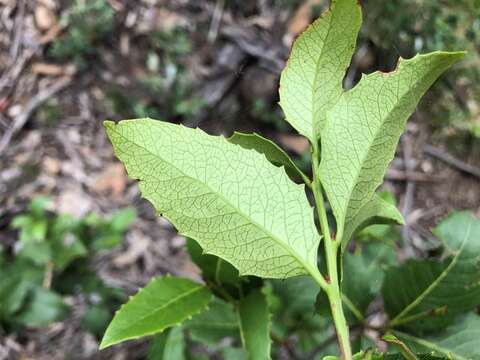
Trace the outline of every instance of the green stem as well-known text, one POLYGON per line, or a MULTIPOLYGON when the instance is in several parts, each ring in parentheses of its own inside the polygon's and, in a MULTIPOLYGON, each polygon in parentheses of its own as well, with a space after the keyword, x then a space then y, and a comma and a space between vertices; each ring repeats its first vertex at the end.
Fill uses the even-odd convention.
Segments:
POLYGON ((428 317, 432 317, 440 315, 445 315, 447 312, 447 306, 443 306, 437 308, 425 310, 425 311, 412 315, 399 318, 390 321, 389 325, 390 327, 394 327, 415 321, 417 321, 428 317))
POLYGON ((324 243, 328 274, 329 278, 327 285, 324 289, 328 297, 341 353, 344 360, 352 360, 352 353, 349 336, 349 331, 343 310, 342 301, 342 297, 339 282, 337 259, 338 244, 342 241, 338 238, 334 241, 330 234, 330 230, 326 213, 319 175, 318 162, 318 146, 313 144, 312 159, 313 180, 312 185, 319 221, 324 238, 324 243))

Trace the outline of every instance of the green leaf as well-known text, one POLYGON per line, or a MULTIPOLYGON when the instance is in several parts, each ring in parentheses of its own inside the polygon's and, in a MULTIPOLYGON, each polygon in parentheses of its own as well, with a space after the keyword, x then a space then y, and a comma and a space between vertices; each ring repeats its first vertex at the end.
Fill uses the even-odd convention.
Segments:
POLYGON ((342 237, 342 249, 344 250, 348 243, 354 235, 355 233, 368 226, 374 224, 395 224, 403 225, 404 221, 402 215, 395 206, 388 203, 375 193, 373 196, 352 219, 352 220, 346 223, 344 233, 342 237))
POLYGON ((338 237, 342 236, 343 232, 351 226, 346 224, 358 222, 357 217, 367 218, 372 216, 371 203, 375 191, 382 182, 387 167, 394 156, 395 149, 406 122, 424 93, 443 72, 463 57, 464 53, 435 52, 427 55, 420 55, 408 60, 400 59, 396 70, 390 73, 377 72, 364 76, 352 90, 343 93, 339 100, 327 114, 327 120, 322 131, 321 163, 320 168, 321 180, 336 219, 338 237))
POLYGON ((113 231, 119 232, 123 232, 127 230, 129 225, 133 222, 136 216, 136 209, 128 207, 124 209, 120 210, 112 215, 109 221, 111 227, 113 231))
POLYGON ((432 261, 411 260, 400 266, 389 270, 386 275, 383 287, 383 295, 386 310, 392 320, 391 325, 409 327, 417 330, 422 329, 437 329, 444 326, 453 320, 454 316, 472 309, 480 304, 480 274, 478 267, 480 260, 480 243, 477 238, 480 233, 480 221, 468 212, 458 212, 451 215, 437 226, 434 232, 444 242, 446 259, 442 262, 432 261))
POLYGON ((37 265, 44 265, 51 261, 52 257, 52 250, 50 242, 40 241, 42 242, 34 241, 28 241, 23 243, 17 255, 20 258, 27 259, 31 261, 37 265))
POLYGON ((174 325, 178 324, 204 309, 210 300, 211 294, 206 287, 187 279, 167 277, 160 277, 153 280, 135 295, 118 311, 107 329, 100 345, 101 349, 126 340, 154 334, 174 325))
POLYGON ((38 219, 44 217, 45 215, 45 211, 48 205, 51 201, 51 199, 45 196, 36 196, 36 197, 32 199, 29 205, 29 209, 33 216, 38 219))
POLYGON ((471 313, 461 317, 452 325, 443 330, 441 334, 424 338, 420 338, 412 335, 397 331, 394 332, 397 336, 419 351, 433 351, 433 355, 442 355, 454 360, 475 360, 480 358, 480 347, 477 345, 480 338, 480 317, 475 314, 471 313))
POLYGON ((325 124, 327 111, 336 103, 343 92, 342 84, 345 72, 350 63, 355 47, 357 35, 361 24, 361 9, 357 0, 333 0, 329 10, 323 13, 321 17, 310 25, 297 39, 293 45, 288 63, 282 73, 280 81, 280 104, 285 114, 287 121, 301 134, 308 138, 312 144, 316 143, 325 124))
POLYGON ((75 259, 88 256, 88 252, 85 246, 77 236, 69 233, 62 236, 58 238, 54 238, 50 240, 52 255, 52 259, 56 269, 62 271, 75 259))
POLYGON ((226 284, 234 285, 238 283, 239 279, 238 270, 230 264, 216 256, 204 254, 200 245, 194 240, 190 238, 187 238, 187 248, 192 260, 202 271, 202 275, 204 279, 207 279, 212 281, 219 285, 226 284))
POLYGON ((224 337, 238 337, 239 333, 239 326, 235 310, 232 305, 215 297, 213 297, 209 304, 208 309, 188 320, 183 325, 189 332, 192 339, 208 346, 213 346, 218 344, 224 337))
POLYGON ((32 288, 32 283, 27 281, 23 281, 20 275, 14 275, 8 271, 5 273, 2 268, 2 276, 0 279, 0 319, 5 319, 11 317, 23 306, 28 294, 32 288))
POLYGON ((164 360, 164 350, 168 334, 169 334, 169 330, 167 330, 154 336, 153 337, 150 343, 147 355, 147 360, 164 360))
POLYGON ((235 132, 231 137, 226 139, 231 143, 239 145, 246 149, 252 149, 262 154, 272 163, 277 166, 284 166, 288 175, 293 178, 300 178, 307 182, 311 182, 308 178, 297 166, 285 151, 272 141, 263 137, 256 133, 248 134, 237 132, 235 132))
POLYGON ((112 318, 112 312, 106 306, 101 304, 97 304, 89 307, 83 316, 81 321, 81 325, 90 332, 96 336, 102 336, 104 332, 112 318))
POLYGON ((124 163, 131 178, 140 179, 139 185, 143 195, 166 217, 176 226, 180 233, 197 241, 205 251, 224 259, 236 267, 242 275, 254 275, 262 277, 283 278, 308 273, 317 274, 317 252, 319 237, 313 219, 313 212, 306 197, 303 185, 294 184, 288 177, 284 170, 274 166, 259 153, 227 142, 223 137, 206 135, 203 131, 149 119, 121 121, 118 125, 108 121, 104 123, 116 154, 124 163))
POLYGON ((164 355, 164 359, 172 359, 185 360, 185 340, 182 327, 178 326, 171 329, 168 334, 165 345, 163 353, 164 355))
POLYGON ((274 313, 277 316, 282 316, 297 317, 301 317, 310 318, 315 311, 314 303, 319 290, 314 278, 304 276, 300 277, 290 278, 283 281, 272 281, 273 291, 280 299, 280 309, 274 313))
POLYGON ((224 359, 233 360, 245 360, 249 359, 247 357, 244 349, 230 347, 226 347, 220 350, 222 354, 224 359))
POLYGON ((382 337, 382 340, 386 341, 386 342, 395 346, 399 349, 406 360, 418 360, 417 356, 410 350, 408 346, 394 335, 392 334, 387 334, 382 337))
POLYGON ((260 289, 256 289, 243 299, 240 302, 238 311, 239 317, 240 332, 243 345, 250 360, 259 360, 270 359, 271 346, 270 333, 270 315, 266 298, 260 289))
POLYGON ((186 345, 182 327, 178 326, 168 331, 159 334, 154 337, 149 349, 147 356, 147 360, 167 360, 171 359, 180 360, 185 360, 185 349, 186 345))
POLYGON ((51 291, 39 286, 38 286, 33 289, 32 293, 28 295, 26 303, 15 317, 15 321, 24 325, 31 326, 43 326, 55 321, 59 321, 64 319, 68 313, 69 309, 68 305, 65 304, 61 296, 51 291))

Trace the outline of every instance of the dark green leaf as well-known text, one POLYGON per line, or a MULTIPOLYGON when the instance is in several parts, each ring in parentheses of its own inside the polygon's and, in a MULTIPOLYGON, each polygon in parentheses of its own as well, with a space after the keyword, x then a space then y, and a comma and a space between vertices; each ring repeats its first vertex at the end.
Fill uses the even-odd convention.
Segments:
POLYGON ((211 294, 206 287, 187 279, 167 277, 160 277, 153 280, 135 295, 116 313, 105 334, 100 347, 102 349, 125 340, 138 338, 143 336, 152 335, 174 325, 178 324, 204 309, 210 300, 211 294))
POLYGON ((223 354, 224 359, 233 360, 246 360, 248 359, 244 349, 230 347, 226 347, 221 350, 222 356, 223 354))
POLYGON ((202 271, 202 275, 204 278, 212 281, 219 285, 224 284, 229 284, 234 285, 238 283, 239 279, 238 270, 226 261, 214 255, 204 254, 202 249, 196 241, 190 238, 187 238, 187 248, 192 260, 202 271))
POLYGON ((433 355, 440 356, 446 356, 450 359, 459 360, 475 360, 480 359, 480 349, 479 345, 480 333, 480 318, 477 314, 471 313, 457 319, 455 323, 445 329, 437 335, 433 336, 429 336, 422 338, 405 333, 396 331, 396 335, 418 351, 428 351, 433 352, 433 355))
POLYGON ((69 308, 58 294, 37 285, 29 295, 23 307, 15 317, 15 321, 28 326, 43 326, 55 321, 59 321, 65 318, 69 310, 69 308))
POLYGON ((113 316, 112 312, 104 305, 98 304, 99 305, 94 305, 87 309, 82 319, 81 323, 83 327, 96 336, 101 337, 107 327, 113 316))
POLYGON ((213 346, 218 344, 220 340, 228 336, 235 337, 239 337, 239 329, 237 317, 233 305, 232 305, 215 297, 210 301, 208 309, 188 320, 183 325, 189 332, 193 340, 200 342, 208 346, 213 346))
POLYGON ((239 308, 239 318, 240 332, 243 345, 250 360, 259 360, 270 359, 271 346, 270 333, 270 315, 267 302, 265 296, 260 289, 256 289, 246 297, 240 301, 239 308))
POLYGON ((477 238, 480 233, 480 221, 468 212, 453 213, 435 229, 435 233, 444 243, 446 260, 439 262, 433 261, 411 260, 396 268, 392 268, 387 272, 383 287, 383 294, 386 311, 392 319, 391 325, 409 327, 417 330, 424 329, 437 329, 451 322, 456 315, 471 310, 480 304, 480 274, 478 266, 480 259, 480 243, 477 238))
POLYGON ((110 219, 109 222, 112 229, 117 232, 123 232, 127 230, 129 225, 132 223, 136 216, 136 212, 134 208, 129 207, 121 210, 113 214, 110 219))
POLYGON ((60 271, 64 269, 74 260, 78 258, 85 257, 89 254, 84 244, 74 235, 69 233, 63 236, 56 238, 51 239, 49 243, 51 244, 52 255, 52 259, 56 269, 60 271))
POLYGON ((36 241, 28 241, 23 243, 21 248, 17 254, 18 257, 32 261, 35 265, 44 265, 51 261, 52 257, 52 251, 50 242, 40 241, 42 242, 36 241))
POLYGON ((183 332, 182 327, 178 326, 159 334, 154 337, 151 343, 147 356, 147 360, 168 360, 172 359, 179 360, 185 360, 185 340, 183 332))

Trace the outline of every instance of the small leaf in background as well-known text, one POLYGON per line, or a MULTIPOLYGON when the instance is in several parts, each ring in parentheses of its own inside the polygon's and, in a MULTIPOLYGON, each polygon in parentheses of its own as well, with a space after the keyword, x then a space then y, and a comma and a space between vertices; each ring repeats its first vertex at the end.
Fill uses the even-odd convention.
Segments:
POLYGON ((136 209, 129 207, 118 211, 111 216, 109 222, 112 229, 117 232, 122 232, 126 231, 131 224, 136 218, 136 209))
POLYGON ((272 281, 270 282, 273 288, 273 292, 280 300, 279 309, 275 313, 276 316, 295 317, 311 317, 315 310, 314 302, 319 291, 318 286, 314 279, 308 276, 303 276, 299 277, 291 278, 281 281, 272 281))
POLYGON ((165 359, 176 359, 181 360, 185 359, 185 341, 182 327, 179 326, 172 328, 169 332, 165 345, 164 351, 164 355, 165 359))
POLYGON ((33 289, 33 290, 28 296, 25 304, 19 312, 19 314, 15 316, 15 321, 28 326, 43 326, 55 321, 63 320, 69 312, 69 307, 64 302, 61 296, 51 291, 38 286, 33 289))
POLYGON ((239 280, 238 270, 226 261, 214 255, 204 254, 200 245, 194 240, 190 238, 187 238, 187 249, 192 260, 201 270, 203 278, 210 280, 219 285, 225 284, 236 285, 239 280))
POLYGON ((226 347, 221 350, 222 356, 223 354, 224 359, 233 360, 249 360, 249 359, 246 354, 244 349, 239 348, 227 347, 226 347))
POLYGON ((33 198, 28 207, 30 211, 35 218, 41 218, 45 216, 45 211, 48 205, 51 201, 50 198, 43 196, 37 196, 33 198))
POLYGON ((397 338, 395 335, 391 334, 387 334, 382 337, 384 341, 397 347, 405 358, 407 360, 418 360, 417 356, 409 349, 407 345, 397 338))
POLYGON ((84 244, 79 240, 75 234, 68 233, 63 236, 55 238, 50 239, 50 244, 52 252, 52 259, 55 266, 56 270, 63 271, 73 261, 78 258, 86 257, 88 255, 88 251, 84 244))
POLYGON ((30 260, 33 264, 38 265, 44 265, 51 261, 52 257, 52 250, 50 245, 48 242, 44 241, 39 242, 35 241, 29 241, 27 242, 23 242, 20 249, 17 254, 17 257, 30 260))
POLYGON ((271 346, 270 331, 270 315, 266 298, 259 288, 253 291, 240 301, 238 312, 241 338, 249 359, 254 360, 259 360, 270 359, 271 346))
POLYGON ((439 224, 433 232, 444 242, 446 259, 442 262, 430 260, 410 260, 398 267, 392 268, 387 272, 382 291, 386 310, 390 317, 392 326, 408 327, 414 330, 427 329, 435 330, 452 322, 455 316, 473 309, 479 305, 480 293, 480 273, 478 269, 478 263, 480 259, 480 243, 477 238, 480 233, 480 220, 475 218, 470 212, 460 212, 452 214, 439 224))
POLYGON ((181 326, 176 326, 176 327, 157 335, 153 337, 147 356, 147 360, 168 360, 172 359, 179 360, 185 360, 185 347, 186 347, 184 334, 181 326))
POLYGON ((327 111, 336 103, 343 92, 342 84, 346 70, 350 63, 355 47, 358 32, 361 25, 361 8, 356 0, 339 0, 332 3, 330 9, 308 27, 297 39, 294 43, 286 66, 281 75, 280 84, 280 104, 285 114, 287 121, 301 134, 308 138, 313 145, 322 136, 321 131, 325 125, 327 111))
POLYGON ((103 305, 99 304, 98 305, 94 305, 87 309, 81 321, 81 325, 91 333, 100 338, 104 333, 108 325, 112 318, 112 314, 109 308, 103 305))
POLYGON ((154 334, 174 325, 178 324, 204 309, 210 300, 211 295, 208 289, 202 285, 187 279, 167 277, 160 277, 153 280, 136 294, 116 313, 105 334, 100 346, 101 349, 126 340, 154 334))
POLYGON ((208 306, 208 309, 195 316, 191 319, 184 322, 183 327, 187 329, 192 339, 208 346, 216 346, 220 341, 226 337, 234 337, 239 338, 239 326, 237 317, 233 305, 214 297, 213 297, 208 306))
POLYGON ((320 239, 314 223, 313 212, 305 193, 304 186, 293 183, 284 171, 268 162, 264 156, 253 150, 248 150, 229 142, 221 136, 210 136, 200 130, 149 119, 124 120, 116 124, 110 121, 104 123, 116 155, 123 161, 131 178, 138 179, 142 195, 152 203, 157 211, 169 219, 183 235, 195 239, 205 251, 226 260, 237 268, 241 275, 253 275, 261 277, 282 278, 317 272, 317 250, 320 239))
POLYGON ((412 335, 395 330, 395 334, 410 345, 414 349, 418 351, 432 352, 436 356, 445 356, 449 359, 462 360, 475 360, 480 358, 480 349, 479 345, 480 333, 480 316, 474 313, 470 313, 466 315, 458 317, 455 323, 444 329, 437 329, 438 335, 422 337, 412 335))
POLYGON ((0 279, 0 319, 7 319, 15 314, 23 305, 32 287, 31 283, 23 280, 19 275, 15 276, 11 276, 11 274, 2 272, 3 275, 0 279))
POLYGON ((164 359, 164 350, 166 341, 170 330, 165 330, 164 332, 154 335, 150 343, 147 355, 147 360, 166 360, 168 359, 164 359))
POLYGON ((301 171, 285 151, 272 141, 263 137, 256 133, 248 134, 238 132, 234 132, 234 134, 230 137, 226 139, 233 144, 237 144, 246 149, 253 149, 260 153, 265 155, 270 162, 277 166, 284 166, 287 173, 294 179, 300 178, 301 179, 307 179, 306 175, 301 171))

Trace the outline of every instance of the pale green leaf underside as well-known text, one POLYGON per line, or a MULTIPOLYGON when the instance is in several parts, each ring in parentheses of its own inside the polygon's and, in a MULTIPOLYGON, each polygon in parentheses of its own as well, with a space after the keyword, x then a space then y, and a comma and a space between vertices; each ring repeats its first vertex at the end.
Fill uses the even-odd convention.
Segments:
POLYGON ((277 166, 284 166, 286 171, 290 176, 305 179, 306 176, 297 166, 285 151, 272 141, 261 136, 255 133, 249 134, 235 132, 232 136, 227 139, 231 143, 239 145, 246 149, 253 149, 260 153, 265 155, 270 162, 277 166))
POLYGON ((433 351, 434 354, 448 356, 449 359, 458 360, 475 360, 480 358, 480 348, 479 344, 480 334, 480 316, 471 313, 459 318, 456 323, 448 327, 440 334, 432 337, 422 338, 401 332, 395 332, 398 336, 420 351, 433 351))
POLYGON ((313 211, 306 198, 304 186, 293 183, 283 169, 272 165, 262 154, 230 143, 223 137, 208 135, 200 130, 148 119, 122 121, 117 124, 105 122, 106 129, 117 156, 125 165, 130 177, 141 180, 139 184, 143 196, 153 204, 157 211, 172 221, 181 234, 195 239, 205 251, 227 260, 239 270, 242 275, 253 275, 272 278, 284 278, 316 271, 319 237, 313 219, 313 211))
POLYGON ((357 0, 332 0, 330 9, 308 27, 297 39, 294 44, 287 64, 281 75, 280 86, 280 104, 285 114, 287 120, 298 132, 306 137, 314 144, 318 140, 326 118, 326 113, 336 102, 343 92, 342 84, 345 72, 350 63, 355 47, 357 35, 361 25, 361 9, 357 0))
POLYGON ((338 231, 342 232, 347 222, 352 222, 364 206, 371 201, 375 191, 382 182, 384 174, 389 163, 393 158, 396 146, 408 118, 414 110, 421 97, 437 78, 449 67, 463 57, 463 52, 453 53, 436 52, 426 55, 420 55, 408 60, 400 59, 397 69, 390 73, 377 72, 363 77, 353 89, 344 93, 334 107, 328 112, 325 126, 322 131, 322 149, 320 171, 321 179, 336 218, 338 231))
POLYGON ((101 349, 129 339, 133 339, 158 333, 171 326, 178 324, 207 307, 211 295, 210 291, 204 286, 187 279, 167 277, 160 277, 153 280, 136 294, 124 305, 118 310, 106 331, 100 346, 101 349))
POLYGON ((393 205, 389 203, 376 194, 374 194, 371 200, 365 203, 360 210, 354 217, 352 220, 346 223, 344 233, 342 237, 342 247, 344 250, 346 246, 355 233, 365 227, 372 224, 379 224, 394 223, 402 225, 404 222, 403 217, 397 208, 393 205))
POLYGON ((270 316, 267 301, 264 294, 258 288, 252 292, 240 302, 238 311, 239 315, 239 319, 240 331, 243 345, 248 355, 248 360, 265 360, 270 359, 271 344, 270 335, 270 316))

